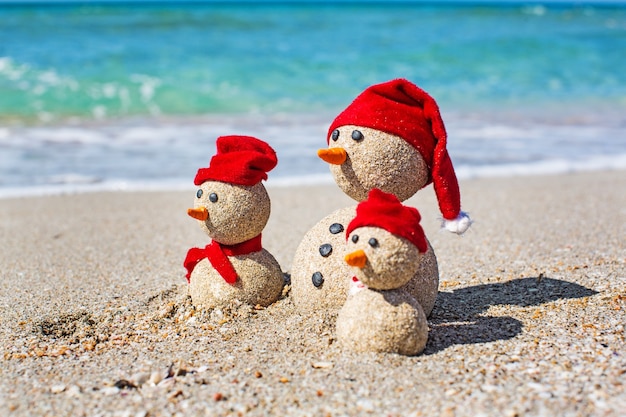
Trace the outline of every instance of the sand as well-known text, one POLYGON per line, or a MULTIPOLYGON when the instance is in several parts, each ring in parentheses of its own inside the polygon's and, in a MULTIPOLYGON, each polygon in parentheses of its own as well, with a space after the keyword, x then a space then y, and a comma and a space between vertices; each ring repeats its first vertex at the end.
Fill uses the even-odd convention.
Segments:
MULTIPOLYGON (((207 244, 206 236, 186 214, 196 192, 113 192, 0 200, 0 416, 58 415, 118 416, 221 415, 341 416, 345 415, 446 416, 619 416, 626 411, 626 345, 624 333, 626 314, 626 170, 563 175, 469 180, 461 182, 463 206, 476 222, 463 237, 439 231, 438 212, 432 187, 405 202, 421 209, 423 227, 437 255, 441 274, 440 293, 429 321, 429 339, 423 354, 413 357, 388 354, 357 354, 341 349, 335 338, 334 317, 321 310, 299 315, 285 290, 283 298, 266 309, 237 305, 210 312, 195 311, 189 301, 182 263, 188 248, 207 244)), ((334 210, 354 203, 334 185, 280 188, 267 187, 273 203, 271 218, 263 233, 263 244, 287 272, 300 239, 316 222, 334 210)))

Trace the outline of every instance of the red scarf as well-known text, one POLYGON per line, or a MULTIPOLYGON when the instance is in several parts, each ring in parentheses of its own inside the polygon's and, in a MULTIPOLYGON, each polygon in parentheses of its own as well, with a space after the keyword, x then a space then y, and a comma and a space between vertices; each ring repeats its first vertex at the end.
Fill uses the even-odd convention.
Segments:
POLYGON ((211 264, 228 284, 233 284, 237 281, 238 276, 227 256, 243 255, 262 250, 261 239, 261 233, 259 235, 251 239, 235 245, 223 245, 215 241, 213 241, 203 249, 201 248, 191 248, 188 252, 184 262, 184 267, 188 270, 186 277, 189 283, 191 273, 194 268, 202 259, 207 258, 211 264))

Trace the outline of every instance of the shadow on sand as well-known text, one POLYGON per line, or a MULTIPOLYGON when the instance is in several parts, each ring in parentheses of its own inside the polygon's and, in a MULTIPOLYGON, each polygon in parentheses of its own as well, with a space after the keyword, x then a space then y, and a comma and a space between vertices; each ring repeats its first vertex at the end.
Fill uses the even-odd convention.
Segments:
POLYGON ((457 289, 452 292, 440 292, 429 320, 430 329, 428 342, 424 351, 425 355, 433 354, 457 344, 482 343, 510 339, 521 333, 523 326, 519 320, 511 317, 499 317, 479 316, 493 305, 506 305, 523 307, 536 306, 561 299, 571 299, 587 297, 598 293, 583 286, 566 281, 543 277, 517 278, 503 283, 486 284, 457 289))

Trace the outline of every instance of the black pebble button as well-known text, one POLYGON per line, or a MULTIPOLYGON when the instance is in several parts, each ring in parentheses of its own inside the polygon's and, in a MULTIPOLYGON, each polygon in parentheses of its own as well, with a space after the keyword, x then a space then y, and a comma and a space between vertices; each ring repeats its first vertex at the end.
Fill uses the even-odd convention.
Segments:
POLYGON ((336 234, 340 233, 344 231, 344 227, 341 224, 337 223, 333 223, 329 228, 330 233, 332 234, 336 234))
POLYGON ((324 281, 323 275, 318 271, 319 272, 315 272, 312 276, 312 282, 314 286, 318 288, 321 287, 324 281))
POLYGON ((330 244, 324 244, 319 247, 319 251, 322 257, 328 257, 332 252, 332 245, 330 244))

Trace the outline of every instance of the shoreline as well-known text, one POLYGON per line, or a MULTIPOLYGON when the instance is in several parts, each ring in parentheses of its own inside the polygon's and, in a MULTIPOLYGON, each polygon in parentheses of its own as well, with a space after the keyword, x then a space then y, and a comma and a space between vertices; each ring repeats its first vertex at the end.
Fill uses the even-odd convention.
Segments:
MULTIPOLYGON (((188 248, 206 244, 208 239, 184 213, 194 196, 186 191, 152 192, 105 192, 8 199, 0 199, 0 267, 0 345, 3 363, 0 387, 0 410, 9 415, 72 415, 84 412, 107 415, 158 415, 211 413, 215 415, 381 415, 407 416, 434 415, 619 415, 626 405, 623 371, 626 367, 624 328, 626 289, 626 196, 617 191, 626 189, 626 170, 522 177, 460 180, 463 207, 476 222, 462 238, 439 230, 437 202, 430 185, 405 203, 421 210, 423 228, 436 253, 440 270, 440 292, 429 322, 429 340, 424 354, 414 357, 379 354, 356 355, 336 344, 332 314, 321 311, 299 314, 288 295, 261 311, 241 305, 212 312, 195 311, 187 298, 182 260, 188 248)), ((264 246, 288 273, 298 241, 318 220, 335 210, 355 203, 332 184, 267 188, 272 200, 272 213, 263 235, 264 246)))
MULTIPOLYGON (((187 123, 163 120, 93 124, 70 126, 20 128, 0 127, 0 145, 5 151, 0 158, 0 197, 90 191, 161 189, 166 191, 187 189, 198 167, 207 165, 214 151, 216 138, 234 133, 253 136, 265 141, 277 151, 279 163, 269 176, 268 184, 296 186, 302 183, 329 183, 328 166, 316 156, 316 151, 326 145, 325 138, 331 116, 323 117, 319 114, 301 115, 259 115, 246 116, 212 116, 187 123)), ((489 120, 465 112, 460 120, 453 114, 444 116, 449 137, 448 149, 460 179, 521 175, 551 174, 612 169, 626 170, 626 131, 618 117, 611 123, 601 123, 596 113, 589 116, 572 116, 560 119, 547 115, 547 120, 540 121, 518 114, 503 120, 490 115, 489 120), (599 137, 612 138, 608 141, 597 141, 599 137)))
MULTIPOLYGON (((68 183, 33 186, 18 186, 0 187, 0 200, 20 198, 34 198, 64 195, 68 196, 81 194, 146 192, 155 193, 180 192, 192 192, 196 188, 189 179, 138 180, 83 181, 79 178, 73 183, 68 183)), ((461 181, 466 181, 486 179, 497 179, 539 177, 545 176, 549 177, 556 176, 610 172, 618 173, 626 170, 626 154, 612 157, 600 156, 576 163, 569 163, 565 161, 540 161, 535 164, 516 164, 473 167, 461 166, 455 168, 457 178, 461 181)), ((334 181, 330 173, 319 173, 319 174, 285 177, 271 177, 264 183, 267 188, 286 188, 302 186, 324 186, 333 185, 334 181)))

